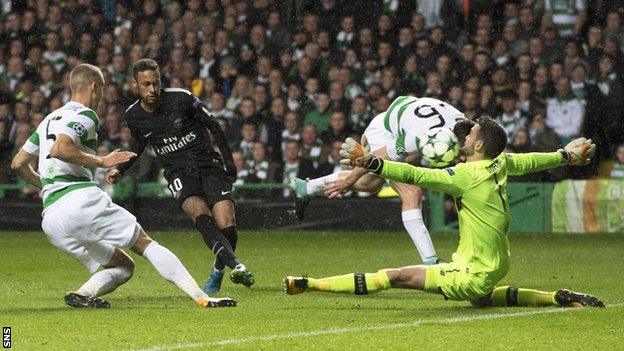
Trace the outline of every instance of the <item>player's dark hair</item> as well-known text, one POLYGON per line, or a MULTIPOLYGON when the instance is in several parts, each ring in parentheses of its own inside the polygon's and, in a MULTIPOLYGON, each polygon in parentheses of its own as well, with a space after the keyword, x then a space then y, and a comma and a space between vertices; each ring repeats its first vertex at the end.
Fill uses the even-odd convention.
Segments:
POLYGON ((475 124, 476 123, 472 121, 467 119, 463 119, 459 121, 458 121, 453 128, 453 132, 456 136, 458 139, 460 148, 464 146, 465 140, 468 135, 469 135, 472 128, 475 124))
POLYGON ((481 116, 477 122, 480 126, 478 137, 484 144, 484 155, 488 158, 495 158, 503 152, 507 144, 507 138, 505 130, 494 120, 486 116, 481 116))
POLYGON ((145 71, 148 70, 153 70, 159 72, 159 68, 158 64, 155 60, 147 58, 144 58, 139 60, 135 62, 132 68, 132 73, 134 78, 136 78, 139 72, 145 71))

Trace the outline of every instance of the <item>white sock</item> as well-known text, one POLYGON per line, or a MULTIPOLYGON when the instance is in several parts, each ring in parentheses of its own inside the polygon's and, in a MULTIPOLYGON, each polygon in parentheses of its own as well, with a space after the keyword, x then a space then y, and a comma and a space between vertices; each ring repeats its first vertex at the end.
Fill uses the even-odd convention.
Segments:
POLYGON ((76 293, 83 296, 96 297, 107 294, 115 290, 119 286, 128 281, 132 277, 132 273, 127 267, 115 267, 109 268, 97 272, 92 275, 89 280, 82 285, 76 293))
POLYGON ((203 297, 208 297, 200 288, 181 262, 171 251, 155 242, 151 242, 144 251, 143 257, 149 261, 163 278, 174 284, 188 295, 194 300, 203 297))
POLYGON ((307 192, 309 196, 320 194, 324 191, 325 184, 329 182, 335 181, 338 177, 338 173, 333 173, 322 177, 311 179, 307 182, 307 192))
POLYGON ((424 223, 421 209, 410 209, 402 212, 402 218, 404 226, 408 232, 420 255, 423 262, 432 261, 436 260, 437 256, 428 231, 424 223))

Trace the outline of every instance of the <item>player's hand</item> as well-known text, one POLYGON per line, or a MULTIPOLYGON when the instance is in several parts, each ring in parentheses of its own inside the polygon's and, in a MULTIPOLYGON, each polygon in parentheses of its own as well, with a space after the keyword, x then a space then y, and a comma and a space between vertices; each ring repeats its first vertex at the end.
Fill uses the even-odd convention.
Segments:
MULTIPOLYGON (((349 161, 349 165, 353 166, 366 167, 372 157, 368 143, 364 146, 360 144, 352 138, 347 138, 341 147, 340 155, 349 161)), ((342 162, 340 163, 346 165, 346 162, 342 162)))
POLYGON ((233 163, 226 163, 225 166, 225 173, 228 180, 232 185, 237 179, 237 168, 235 164, 233 163))
POLYGON ((333 182, 329 182, 325 184, 324 191, 325 195, 329 198, 340 198, 343 194, 349 190, 351 186, 356 182, 352 181, 348 176, 343 178, 339 178, 333 182))
POLYGON ((583 137, 573 140, 565 146, 563 150, 560 150, 564 156, 568 164, 573 165, 580 166, 589 163, 591 159, 594 155, 596 150, 596 146, 591 139, 587 139, 583 137))
POLYGON ((124 151, 120 151, 120 149, 116 149, 107 155, 101 158, 102 163, 101 166, 103 168, 111 168, 116 166, 127 162, 133 158, 137 156, 134 152, 124 151))
POLYGON ((108 184, 113 185, 118 181, 121 175, 121 173, 119 170, 115 169, 111 169, 106 173, 105 180, 108 184))

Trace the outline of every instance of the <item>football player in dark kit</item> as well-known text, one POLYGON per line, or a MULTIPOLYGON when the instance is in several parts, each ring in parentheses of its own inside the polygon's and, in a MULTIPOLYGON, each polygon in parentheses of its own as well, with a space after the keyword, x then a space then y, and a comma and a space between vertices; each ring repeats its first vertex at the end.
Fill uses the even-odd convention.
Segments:
MULTIPOLYGON (((196 227, 209 249, 215 253, 216 259, 211 273, 204 287, 205 292, 213 293, 220 290, 225 265, 231 269, 230 278, 233 282, 249 287, 254 284, 254 277, 244 264, 240 263, 234 254, 237 240, 234 203, 230 196, 232 184, 236 179, 237 171, 227 140, 218 123, 197 97, 184 89, 172 88, 161 88, 160 72, 156 61, 149 59, 141 59, 134 63, 132 84, 138 91, 139 99, 125 111, 125 120, 135 140, 136 150, 131 150, 140 155, 146 145, 151 145, 162 164, 169 188, 179 203, 181 208, 194 222, 196 227), (212 139, 221 153, 215 152, 212 139)), ((136 157, 129 162, 109 171, 105 179, 110 183, 116 182, 123 173, 132 167, 136 157)))

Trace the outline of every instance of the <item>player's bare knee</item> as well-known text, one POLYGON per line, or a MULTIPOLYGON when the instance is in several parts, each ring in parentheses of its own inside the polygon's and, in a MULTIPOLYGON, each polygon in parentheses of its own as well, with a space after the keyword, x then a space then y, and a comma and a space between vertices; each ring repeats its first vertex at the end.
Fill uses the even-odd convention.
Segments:
POLYGON ((193 196, 184 200, 181 206, 182 210, 194 221, 199 216, 203 214, 211 215, 208 207, 206 203, 201 199, 195 196, 193 196))
POLYGON ((141 256, 143 256, 145 249, 154 241, 141 229, 138 237, 134 244, 131 248, 132 251, 141 256))
POLYGON ((412 278, 408 272, 402 269, 390 269, 386 271, 388 277, 392 287, 397 288, 407 288, 411 286, 412 282, 412 278))
POLYGON ((396 184, 395 188, 402 200, 402 209, 405 210, 414 209, 418 209, 422 207, 421 203, 422 191, 419 187, 409 185, 401 184, 402 185, 396 184))
POLYGON ((235 210, 233 202, 229 200, 224 200, 215 204, 212 209, 212 213, 214 216, 215 221, 218 228, 221 229, 237 225, 236 224, 235 215, 235 210))

